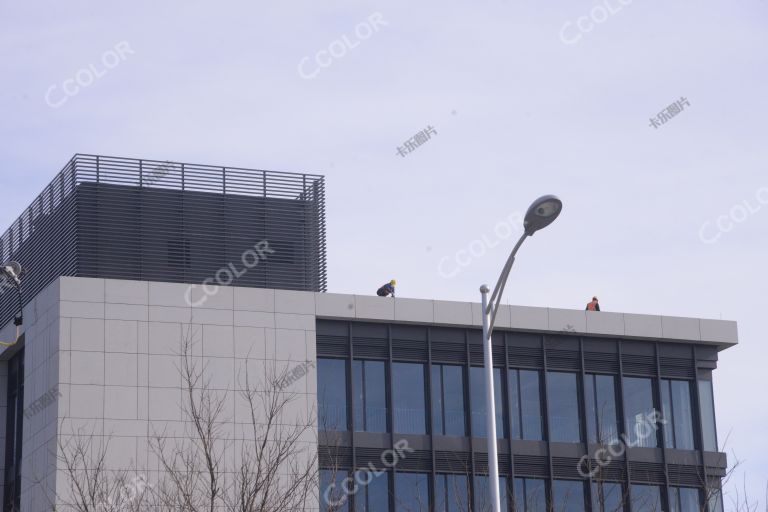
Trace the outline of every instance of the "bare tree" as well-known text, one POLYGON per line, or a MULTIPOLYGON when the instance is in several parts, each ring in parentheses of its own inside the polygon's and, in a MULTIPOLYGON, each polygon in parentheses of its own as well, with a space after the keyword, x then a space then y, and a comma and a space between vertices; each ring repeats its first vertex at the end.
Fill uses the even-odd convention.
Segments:
MULTIPOLYGON (((60 435, 57 444, 58 451, 57 458, 66 478, 64 488, 50 496, 46 496, 53 510, 80 512, 138 512, 144 509, 147 496, 145 477, 130 470, 111 471, 107 469, 106 460, 110 441, 108 436, 98 436, 81 428, 70 435, 60 435)), ((66 421, 61 421, 61 432, 66 421)))

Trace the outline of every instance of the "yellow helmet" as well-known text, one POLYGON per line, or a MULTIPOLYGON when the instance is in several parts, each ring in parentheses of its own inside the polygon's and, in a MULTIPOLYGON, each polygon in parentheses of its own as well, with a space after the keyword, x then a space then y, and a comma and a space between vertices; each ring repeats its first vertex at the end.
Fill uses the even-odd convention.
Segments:
POLYGON ((391 285, 396 286, 397 283, 395 279, 392 279, 390 282, 391 285))

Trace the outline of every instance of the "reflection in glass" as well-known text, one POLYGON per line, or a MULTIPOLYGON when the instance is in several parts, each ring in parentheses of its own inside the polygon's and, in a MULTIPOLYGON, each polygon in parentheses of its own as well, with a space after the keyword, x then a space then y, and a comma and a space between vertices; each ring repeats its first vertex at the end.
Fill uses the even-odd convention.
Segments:
POLYGON ((607 482, 595 482, 593 481, 591 485, 592 512, 619 512, 623 510, 623 491, 621 483, 607 482))
POLYGON ((541 479, 521 478, 514 478, 514 500, 516 512, 547 512, 547 506, 545 480, 541 479))
POLYGON ((432 405, 433 433, 438 435, 459 436, 466 436, 466 431, 464 396, 464 375, 463 368, 459 366, 443 365, 433 365, 431 378, 432 394, 432 405))
POLYGON ((321 359, 318 362, 318 397, 319 429, 327 431, 344 431, 348 430, 347 415, 347 368, 346 361, 341 359, 321 359))
POLYGON ((669 500, 670 512, 700 512, 701 508, 699 501, 699 492, 697 488, 674 487, 669 487, 669 500))
POLYGON ((552 484, 552 495, 554 512, 585 512, 584 489, 584 485, 583 481, 558 480, 554 480, 552 484))
POLYGON ((688 381, 661 379, 662 412, 666 421, 664 425, 665 439, 665 447, 688 450, 694 450, 690 385, 688 381))
POLYGON ((607 445, 618 443, 618 428, 616 408, 615 377, 607 375, 591 375, 585 375, 585 400, 587 416, 587 430, 589 442, 607 445))
MULTIPOLYGON (((472 433, 473 437, 487 437, 486 420, 487 414, 486 403, 485 369, 480 367, 472 367, 470 373, 470 377, 472 433)), ((504 413, 502 396, 501 375, 501 369, 493 368, 494 384, 494 389, 495 409, 497 438, 506 438, 505 430, 504 413)))
POLYGON ((654 485, 650 485, 632 484, 630 494, 630 504, 631 512, 661 512, 661 487, 654 485))
POLYGON ((354 496, 355 504, 355 512, 389 512, 389 472, 381 472, 372 474, 367 471, 357 471, 355 477, 358 489, 354 496), (366 486, 362 484, 368 482, 366 486))
POLYGON ((722 493, 721 489, 714 489, 707 500, 707 508, 708 512, 723 512, 724 510, 723 502, 722 497, 722 493))
POLYGON ((387 432, 387 425, 386 385, 385 374, 385 364, 381 361, 371 361, 353 360, 352 365, 353 377, 354 419, 355 431, 374 432, 387 432))
POLYGON ((655 419, 656 413, 653 396, 653 385, 650 378, 623 377, 623 383, 624 393, 625 427, 628 445, 632 447, 659 447, 658 436, 658 424, 655 419))
POLYGON ((540 380, 538 371, 526 370, 508 370, 508 383, 511 419, 512 423, 511 429, 513 439, 534 440, 543 440, 542 423, 542 406, 540 396, 540 380))
POLYGON ((713 390, 712 381, 708 380, 698 380, 699 397, 701 405, 701 414, 703 441, 704 444, 703 449, 706 451, 717 451, 717 444, 715 418, 713 390))
POLYGON ((395 478, 395 512, 426 512, 430 511, 429 487, 428 482, 428 475, 421 473, 396 473, 395 478))
POLYGON ((469 507, 469 485, 467 475, 443 474, 437 474, 435 478, 435 512, 466 512, 469 507))
POLYGON ((330 470, 320 470, 320 512, 347 512, 349 509, 349 502, 348 493, 344 486, 343 481, 349 476, 347 472, 330 470))
POLYGON ((392 363, 393 404, 394 420, 394 431, 398 433, 415 434, 427 434, 424 364, 415 363, 392 363))
MULTIPOLYGON (((475 476, 473 480, 474 485, 473 506, 473 512, 492 512, 493 509, 490 498, 491 493, 490 486, 490 480, 488 476, 475 476)), ((499 477, 500 501, 502 511, 508 510, 507 483, 506 477, 499 477)))
POLYGON ((581 436, 577 378, 576 373, 547 372, 547 389, 548 413, 551 441, 556 442, 581 442, 581 436))

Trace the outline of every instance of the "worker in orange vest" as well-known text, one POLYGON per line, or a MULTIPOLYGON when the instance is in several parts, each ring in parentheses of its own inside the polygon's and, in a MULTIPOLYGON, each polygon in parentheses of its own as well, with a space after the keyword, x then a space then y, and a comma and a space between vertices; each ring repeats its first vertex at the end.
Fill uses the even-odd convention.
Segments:
POLYGON ((587 304, 586 309, 588 311, 600 311, 600 307, 599 305, 598 298, 593 296, 592 301, 587 304))

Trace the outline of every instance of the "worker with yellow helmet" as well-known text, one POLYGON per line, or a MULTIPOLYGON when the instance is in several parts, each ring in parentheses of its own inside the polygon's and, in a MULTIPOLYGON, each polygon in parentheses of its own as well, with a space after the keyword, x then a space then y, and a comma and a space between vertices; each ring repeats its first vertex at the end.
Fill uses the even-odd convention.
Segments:
POLYGON ((390 296, 394 298, 395 296, 395 287, 397 283, 395 279, 392 279, 389 283, 382 285, 377 291, 377 295, 381 297, 385 297, 390 296))

